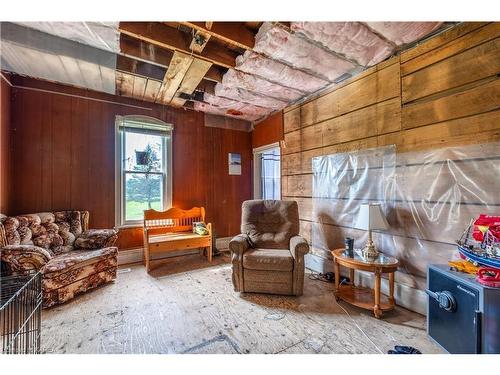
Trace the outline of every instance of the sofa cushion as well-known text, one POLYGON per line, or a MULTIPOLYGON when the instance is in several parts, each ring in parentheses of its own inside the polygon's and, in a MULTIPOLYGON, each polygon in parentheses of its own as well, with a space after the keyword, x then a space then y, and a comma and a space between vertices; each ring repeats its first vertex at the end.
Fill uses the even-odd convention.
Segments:
POLYGON ((242 219, 241 232, 247 235, 252 248, 283 249, 289 249, 290 241, 291 237, 298 235, 299 231, 299 222, 298 207, 296 201, 262 200, 251 200, 243 202, 242 208, 242 219))
POLYGON ((294 260, 289 250, 277 249, 263 249, 259 248, 257 249, 251 249, 246 251, 243 255, 243 267, 246 269, 260 270, 277 271, 292 271, 294 260))
POLYGON ((108 247, 106 248, 91 250, 76 250, 53 257, 42 269, 42 273, 44 274, 44 278, 51 278, 62 272, 66 273, 71 270, 87 266, 107 258, 114 258, 116 261, 117 253, 117 247, 108 247))

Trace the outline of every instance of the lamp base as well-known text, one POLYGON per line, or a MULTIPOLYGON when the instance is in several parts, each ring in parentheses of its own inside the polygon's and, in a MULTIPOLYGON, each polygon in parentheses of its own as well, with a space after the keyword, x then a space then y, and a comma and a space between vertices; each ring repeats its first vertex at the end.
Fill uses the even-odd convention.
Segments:
POLYGON ((379 254, 374 245, 372 241, 369 241, 361 251, 361 253, 362 257, 366 260, 372 261, 376 259, 377 258, 379 254))

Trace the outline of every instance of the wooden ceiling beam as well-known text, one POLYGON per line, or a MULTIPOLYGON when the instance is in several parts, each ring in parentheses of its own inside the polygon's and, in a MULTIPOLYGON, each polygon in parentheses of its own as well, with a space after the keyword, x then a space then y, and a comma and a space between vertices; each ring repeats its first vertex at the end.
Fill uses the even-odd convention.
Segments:
POLYGON ((143 61, 138 60, 122 55, 117 55, 116 69, 123 72, 130 73, 135 75, 139 75, 151 79, 162 80, 166 72, 165 67, 148 63, 143 61))
POLYGON ((244 22, 211 22, 208 26, 206 22, 180 22, 184 25, 192 28, 198 32, 206 33, 206 34, 230 44, 234 45, 247 50, 253 49, 255 42, 255 35, 250 29, 246 27, 244 22))
POLYGON ((121 33, 157 46, 175 51, 184 52, 217 65, 227 68, 231 68, 235 66, 235 61, 237 53, 228 49, 222 48, 216 44, 207 44, 202 53, 198 53, 191 51, 189 47, 191 43, 191 35, 161 23, 149 22, 120 22, 119 29, 121 33))
MULTIPOLYGON (((132 59, 160 66, 161 67, 166 70, 170 64, 173 56, 173 52, 167 49, 161 48, 152 44, 130 37, 126 35, 120 35, 120 50, 123 55, 132 59)), ((221 82, 225 69, 212 65, 203 79, 215 82, 221 82)), ((136 71, 126 70, 126 71, 136 74, 136 71)), ((163 76, 157 79, 162 80, 163 76)), ((130 62, 126 63, 130 66, 130 62)))

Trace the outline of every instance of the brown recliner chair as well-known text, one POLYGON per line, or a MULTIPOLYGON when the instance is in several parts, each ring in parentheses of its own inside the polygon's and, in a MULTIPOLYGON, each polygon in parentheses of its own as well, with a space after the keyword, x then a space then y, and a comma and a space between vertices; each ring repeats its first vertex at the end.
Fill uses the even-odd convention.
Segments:
POLYGON ((299 296, 303 294, 304 271, 304 256, 309 250, 309 244, 299 235, 299 222, 298 207, 296 201, 264 200, 251 200, 243 202, 242 213, 241 234, 233 238, 230 243, 232 266, 232 278, 235 291, 242 292, 253 292, 299 296))

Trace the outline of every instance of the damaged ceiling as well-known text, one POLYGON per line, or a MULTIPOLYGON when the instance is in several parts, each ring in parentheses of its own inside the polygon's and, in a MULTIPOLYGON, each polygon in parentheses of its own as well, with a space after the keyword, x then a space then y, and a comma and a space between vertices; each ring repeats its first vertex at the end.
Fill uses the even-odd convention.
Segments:
POLYGON ((444 22, 119 22, 36 22, 32 23, 1 23, 1 64, 2 70, 148 101, 256 122, 311 94, 348 78, 386 59, 399 51, 444 27, 444 22))

